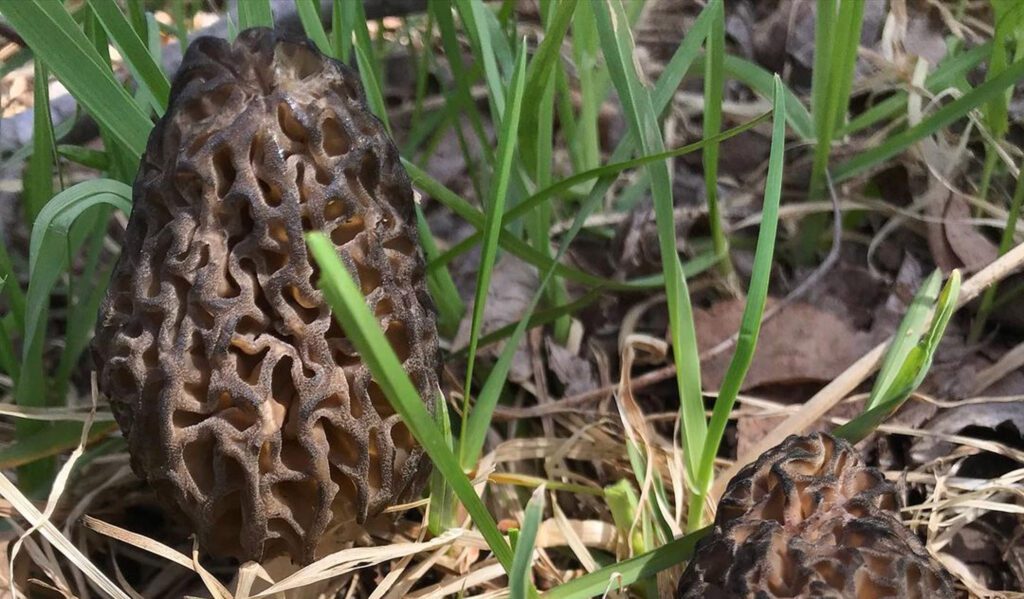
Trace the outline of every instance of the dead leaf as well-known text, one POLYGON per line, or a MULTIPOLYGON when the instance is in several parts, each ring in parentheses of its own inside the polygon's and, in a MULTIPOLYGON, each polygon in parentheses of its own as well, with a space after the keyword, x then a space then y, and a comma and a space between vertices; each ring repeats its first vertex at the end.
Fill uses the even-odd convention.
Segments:
POLYGON ((555 342, 550 338, 546 338, 545 343, 549 369, 563 386, 564 390, 563 396, 574 396, 597 388, 597 383, 593 366, 589 361, 575 354, 565 347, 555 342))
MULTIPOLYGON (((750 370, 743 384, 743 390, 764 385, 781 385, 832 380, 871 348, 872 337, 869 333, 858 331, 847 322, 834 314, 806 303, 793 303, 785 308, 763 326, 750 370)), ((699 349, 705 351, 738 331, 744 307, 743 300, 725 300, 707 309, 694 312, 699 349)), ((702 378, 706 388, 715 389, 719 387, 732 356, 731 352, 724 352, 702 363, 702 378)), ((768 307, 776 301, 770 298, 768 307)))
MULTIPOLYGON (((958 434, 970 427, 991 429, 992 435, 1009 444, 1018 447, 1024 447, 1024 402, 1006 402, 974 403, 945 410, 926 425, 926 430, 939 434, 948 435, 958 434)), ((913 461, 923 464, 949 454, 953 449, 953 444, 933 437, 918 439, 913 445, 910 454, 913 461)))
MULTIPOLYGON (((485 335, 509 324, 518 322, 523 316, 534 294, 538 284, 537 274, 534 268, 514 258, 503 256, 495 265, 486 300, 480 334, 485 335)), ((511 382, 522 383, 532 379, 532 369, 530 363, 528 345, 524 336, 515 355, 508 377, 511 382)), ((453 342, 453 347, 462 348, 468 345, 472 322, 473 307, 469 306, 453 342)), ((505 343, 498 343, 481 349, 477 355, 495 358, 502 352, 505 343)))
MULTIPOLYGON (((998 250, 996 245, 968 222, 971 216, 969 207, 963 199, 945 190, 945 203, 940 207, 930 203, 928 212, 933 215, 937 212, 942 216, 942 222, 929 224, 929 245, 937 264, 945 271, 960 267, 968 273, 973 273, 990 263, 998 257, 998 250)), ((932 185, 942 185, 933 179, 932 185)))

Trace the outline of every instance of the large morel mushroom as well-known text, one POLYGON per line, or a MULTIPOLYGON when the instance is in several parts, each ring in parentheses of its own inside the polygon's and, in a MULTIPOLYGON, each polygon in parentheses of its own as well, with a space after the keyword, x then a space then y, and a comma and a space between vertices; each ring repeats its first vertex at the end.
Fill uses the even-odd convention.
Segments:
POLYGON ((169 505, 187 517, 205 548, 215 554, 255 560, 286 553, 302 564, 317 558, 318 541, 333 529, 364 520, 419 494, 430 468, 427 460, 335 320, 316 286, 319 271, 306 251, 303 232, 321 229, 332 239, 344 264, 358 281, 387 338, 429 407, 438 393, 439 354, 433 308, 425 286, 423 259, 417 242, 411 184, 381 123, 368 111, 358 77, 345 66, 320 54, 308 41, 285 39, 267 28, 241 32, 233 44, 207 37, 193 41, 173 84, 169 109, 153 130, 134 185, 134 206, 92 346, 99 382, 128 441, 133 467, 169 505))
POLYGON ((772 598, 793 597, 847 599, 942 599, 954 597, 948 574, 929 556, 917 537, 899 521, 897 512, 898 500, 893 488, 878 470, 866 467, 850 444, 824 433, 803 437, 792 436, 738 473, 730 482, 718 508, 713 531, 699 542, 694 555, 681 579, 677 595, 678 599, 772 598))

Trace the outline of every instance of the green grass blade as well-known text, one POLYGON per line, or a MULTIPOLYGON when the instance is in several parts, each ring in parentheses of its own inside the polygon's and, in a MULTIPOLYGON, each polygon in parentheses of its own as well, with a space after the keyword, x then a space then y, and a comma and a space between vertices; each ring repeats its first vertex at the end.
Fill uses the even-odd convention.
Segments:
POLYGON ((60 156, 70 161, 83 166, 101 171, 106 171, 110 166, 110 161, 107 152, 82 146, 66 144, 61 144, 57 146, 57 151, 60 156))
POLYGON ((924 334, 929 313, 940 292, 941 274, 937 269, 921 284, 900 324, 893 336, 893 340, 884 358, 871 393, 865 406, 865 410, 870 410, 886 400, 891 395, 890 391, 907 357, 924 334))
POLYGON ((489 94, 488 98, 492 107, 492 118, 496 127, 501 127, 506 109, 506 91, 499 72, 495 53, 492 46, 490 31, 482 17, 481 11, 488 10, 480 0, 455 0, 454 4, 464 25, 464 29, 470 38, 474 56, 479 63, 483 65, 483 70, 489 94))
POLYGON ((430 415, 367 305, 365 298, 350 274, 342 264, 331 241, 321 233, 314 232, 307 235, 308 246, 321 271, 319 284, 336 319, 341 325, 380 386, 385 396, 432 460, 434 467, 441 471, 466 509, 499 562, 510 572, 513 554, 494 521, 472 486, 430 415))
MULTIPOLYGON (((433 535, 439 535, 455 525, 458 505, 455 499, 454 491, 441 470, 436 468, 432 471, 429 484, 430 494, 428 513, 428 528, 433 535)), ((434 418, 435 424, 449 452, 453 452, 454 445, 449 414, 444 396, 439 394, 434 404, 434 418)))
MULTIPOLYGON (((650 177, 666 289, 674 361, 676 365, 687 473, 691 483, 699 469, 699 457, 707 432, 700 378, 700 367, 691 305, 687 286, 676 247, 673 198, 668 169, 666 163, 654 163, 646 167, 650 177)), ((625 116, 644 153, 650 154, 664 152, 664 145, 651 98, 639 80, 635 68, 631 34, 625 25, 628 21, 620 0, 611 0, 595 5, 595 11, 603 52, 624 109, 625 116)))
POLYGON ((161 68, 153 58, 146 45, 113 0, 89 0, 89 4, 107 33, 109 38, 121 54, 129 70, 141 89, 145 89, 158 116, 163 114, 167 107, 170 90, 170 83, 161 68))
POLYGON ((320 51, 326 55, 330 56, 334 56, 334 51, 329 40, 320 17, 318 0, 296 0, 296 8, 302 25, 307 37, 311 39, 320 51))
MULTIPOLYGON (((869 402, 861 415, 835 430, 834 434, 854 443, 864 439, 902 405, 913 391, 920 385, 931 366, 935 352, 955 309, 959 295, 961 277, 958 270, 953 270, 937 301, 928 331, 905 355, 891 383, 885 390, 883 395, 878 396, 879 401, 869 402)), ((876 399, 874 391, 871 399, 876 399)))
MULTIPOLYGON (((44 427, 34 429, 35 434, 21 438, 16 442, 0 448, 0 469, 20 467, 60 455, 77 447, 80 442, 83 422, 56 422, 44 427)), ((94 422, 90 428, 87 441, 89 444, 97 442, 113 432, 117 427, 116 422, 94 422)), ((29 424, 28 420, 19 420, 20 423, 29 424)), ((37 425, 44 424, 39 422, 30 422, 37 425)))
POLYGON ((840 3, 837 25, 838 33, 834 49, 838 51, 838 57, 832 60, 829 70, 831 74, 829 104, 829 117, 832 121, 830 132, 833 140, 837 138, 836 131, 845 124, 856 64, 863 20, 864 0, 847 0, 840 3))
MULTIPOLYGON (((480 143, 486 162, 491 165, 494 161, 494 152, 490 141, 484 129, 481 116, 471 92, 473 81, 471 75, 475 70, 463 62, 461 45, 453 18, 451 3, 447 0, 428 0, 428 8, 434 16, 441 36, 441 42, 453 76, 455 85, 451 93, 453 108, 457 109, 456 114, 463 114, 468 117, 470 124, 480 143)), ((456 131, 462 131, 457 126, 456 131)))
POLYGON ((239 32, 254 27, 265 27, 272 28, 274 24, 272 10, 269 0, 243 0, 237 3, 239 32))
MULTIPOLYGON (((727 54, 723 61, 723 67, 728 76, 746 85, 763 97, 771 99, 774 85, 773 80, 774 74, 755 64, 739 57, 727 54)), ((797 95, 789 87, 784 85, 784 92, 786 96, 787 114, 790 126, 804 141, 815 140, 814 126, 810 114, 797 95)))
POLYGON ((698 495, 692 499, 691 517, 688 521, 690 530, 698 529, 702 520, 704 494, 709 490, 714 476, 714 462, 736 399, 753 359, 764 313, 773 261, 781 198, 784 157, 786 112, 785 97, 780 79, 776 75, 776 90, 773 106, 773 123, 768 171, 765 185, 762 215, 750 284, 735 351, 722 382, 714 407, 702 453, 698 482, 698 495))
POLYGON ((70 14, 58 0, 0 0, 0 11, 34 51, 86 110, 92 114, 100 125, 107 128, 114 136, 138 157, 143 153, 152 124, 147 116, 114 78, 108 67, 79 28, 70 14))
POLYGON ((362 50, 363 54, 361 59, 357 51, 357 62, 365 83, 369 76, 361 72, 365 69, 372 71, 372 79, 375 83, 377 93, 380 97, 378 109, 382 112, 377 116, 385 120, 385 123, 391 131, 386 119, 386 109, 381 91, 384 78, 382 68, 372 39, 369 32, 363 4, 362 2, 349 2, 348 13, 353 22, 352 27, 355 38, 354 45, 355 50, 362 50))
MULTIPOLYGON (((724 91, 724 74, 723 61, 725 50, 725 10, 721 0, 715 0, 706 6, 712 13, 706 44, 704 83, 703 137, 709 137, 720 133, 722 119, 721 109, 724 91)), ((702 159, 709 220, 713 245, 716 253, 724 257, 719 263, 719 272, 731 282, 736 279, 728 252, 728 241, 724 229, 718 199, 718 177, 719 145, 716 141, 704 145, 702 159)))
MULTIPOLYGON (((493 269, 497 256, 499 237, 502 230, 502 220, 511 174, 514 154, 517 143, 525 80, 526 53, 525 45, 520 49, 514 74, 509 89, 510 95, 499 135, 497 167, 490 191, 483 230, 484 234, 471 322, 465 391, 466 405, 468 409, 476 349, 479 341, 486 299, 493 269)), ((474 465, 476 456, 483 443, 487 428, 490 424, 489 413, 486 420, 476 417, 476 410, 464 409, 463 414, 468 414, 468 424, 462 428, 460 439, 460 455, 463 467, 470 468, 474 465)))
MULTIPOLYGON (((25 216, 31 223, 54 194, 53 176, 55 139, 49 110, 34 110, 33 115, 33 124, 32 153, 28 160, 24 179, 23 196, 25 216)), ((43 62, 36 60, 34 66, 33 99, 34 106, 49 106, 49 75, 48 70, 43 62)))
POLYGON ((638 581, 653 577, 658 573, 689 560, 698 541, 711 531, 711 526, 686 535, 639 556, 615 563, 560 585, 542 595, 543 599, 581 599, 600 596, 609 596, 610 592, 633 584, 638 581))
MULTIPOLYGON (((554 14, 545 28, 545 35, 529 64, 526 77, 525 89, 535 93, 539 90, 545 90, 550 86, 554 87, 554 71, 561 47, 577 6, 578 0, 562 0, 554 5, 554 14)), ((540 126, 540 111, 528 110, 523 113, 520 128, 520 135, 535 133, 540 126)), ((521 143, 520 148, 523 163, 534 170, 539 159, 539 148, 527 143, 521 143)), ((549 139, 547 145, 550 152, 551 143, 549 139)))
MULTIPOLYGON (((429 290, 438 307, 438 328, 444 336, 450 337, 454 336, 465 312, 465 306, 450 273, 446 267, 428 269, 427 278, 429 290)), ((428 263, 439 255, 439 250, 420 206, 416 204, 417 227, 421 244, 428 263)))
POLYGON ((101 205, 109 205, 122 210, 127 214, 131 211, 131 188, 122 182, 106 179, 96 179, 78 184, 58 194, 44 208, 34 224, 30 241, 29 278, 25 332, 26 339, 32 339, 44 324, 42 314, 51 290, 67 263, 67 241, 72 224, 88 209, 101 205))
POLYGON ((859 154, 836 167, 833 172, 835 182, 847 180, 868 170, 905 150, 922 139, 950 125, 966 115, 970 111, 997 97, 1024 77, 1024 60, 1019 60, 1010 65, 999 75, 985 82, 953 101, 943 106, 916 125, 890 137, 880 144, 859 154))
POLYGON ((509 594, 511 599, 525 599, 535 595, 530 577, 530 572, 533 561, 534 547, 545 505, 545 497, 546 487, 542 485, 536 488, 527 504, 524 515, 524 519, 516 542, 512 569, 509 575, 509 594))
MULTIPOLYGON (((14 394, 16 404, 27 406, 46 405, 52 398, 47 383, 43 354, 50 295, 59 278, 66 268, 77 245, 70 234, 73 223, 86 211, 102 204, 113 205, 130 212, 131 189, 120 182, 109 180, 95 180, 81 183, 58 194, 43 207, 33 227, 30 243, 29 273, 20 375, 14 394)), ((19 482, 32 494, 44 493, 53 475, 54 461, 47 460, 37 464, 24 466, 19 473, 19 482)), ((51 426, 41 422, 19 421, 16 425, 19 440, 42 434, 51 426)))
POLYGON ((811 113, 813 117, 815 135, 819 145, 823 143, 830 143, 830 139, 822 140, 821 134, 827 127, 827 123, 829 100, 829 89, 831 78, 831 63, 835 38, 835 31, 837 0, 820 0, 817 4, 815 12, 814 47, 814 61, 812 73, 811 106, 811 113))
POLYGON ((333 0, 331 40, 333 51, 332 55, 346 64, 350 63, 352 43, 352 25, 355 19, 351 12, 353 2, 343 2, 343 0, 333 0))
POLYGON ((372 58, 362 44, 356 43, 354 48, 360 73, 370 109, 381 121, 390 134, 391 128, 383 96, 372 58))

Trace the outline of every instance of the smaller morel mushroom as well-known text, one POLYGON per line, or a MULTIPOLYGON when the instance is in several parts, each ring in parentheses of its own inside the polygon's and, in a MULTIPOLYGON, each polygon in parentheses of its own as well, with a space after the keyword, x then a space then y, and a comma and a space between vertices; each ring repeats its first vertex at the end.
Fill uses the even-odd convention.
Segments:
POLYGON ((321 542, 335 529, 372 518, 390 506, 416 498, 429 472, 429 462, 331 313, 316 285, 319 271, 308 255, 303 234, 313 230, 328 234, 428 408, 437 394, 440 359, 432 304, 426 289, 424 260, 418 245, 411 185, 385 128, 368 110, 358 76, 305 41, 285 39, 267 28, 241 32, 234 43, 203 37, 191 43, 172 87, 169 109, 152 132, 133 188, 134 206, 92 346, 99 383, 128 442, 133 467, 168 505, 186 517, 208 552, 252 561, 285 553, 302 564, 316 559, 321 542))
POLYGON ((949 576, 928 554, 917 537, 900 522, 897 514, 898 500, 894 490, 878 470, 866 467, 850 444, 824 433, 803 437, 792 436, 738 473, 730 482, 718 508, 713 531, 699 542, 694 555, 680 581, 677 599, 697 599, 809 597, 842 599, 941 599, 954 597, 949 576))

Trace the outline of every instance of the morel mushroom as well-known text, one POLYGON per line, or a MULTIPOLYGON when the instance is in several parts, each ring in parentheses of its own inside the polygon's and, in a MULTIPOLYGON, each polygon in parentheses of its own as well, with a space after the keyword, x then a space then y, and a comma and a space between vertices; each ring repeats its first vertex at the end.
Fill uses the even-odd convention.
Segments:
POLYGON ((680 582, 677 595, 678 599, 699 599, 800 597, 873 599, 892 598, 942 599, 954 597, 948 575, 928 554, 917 537, 899 521, 897 513, 898 500, 893 488, 878 470, 866 467, 850 444, 823 433, 805 437, 792 436, 738 473, 730 482, 718 508, 713 531, 700 542, 680 582))
POLYGON ((432 303, 426 290, 424 262, 417 241, 411 184, 381 123, 368 110, 358 77, 345 66, 322 55, 307 41, 285 39, 269 29, 252 29, 240 33, 233 44, 209 37, 193 41, 173 84, 169 109, 153 130, 134 185, 134 206, 92 346, 100 385, 128 442, 134 471, 189 519, 203 546, 214 554, 254 560, 286 553, 302 564, 313 560, 324 533, 351 521, 362 522, 394 504, 416 497, 429 473, 429 462, 334 319, 316 285, 319 271, 307 253, 303 232, 320 229, 330 237, 428 407, 438 392, 439 351, 432 303))

